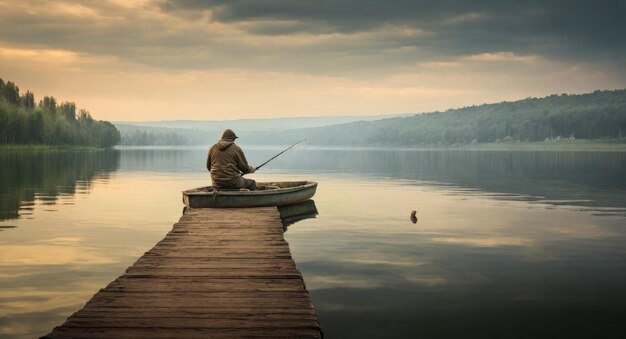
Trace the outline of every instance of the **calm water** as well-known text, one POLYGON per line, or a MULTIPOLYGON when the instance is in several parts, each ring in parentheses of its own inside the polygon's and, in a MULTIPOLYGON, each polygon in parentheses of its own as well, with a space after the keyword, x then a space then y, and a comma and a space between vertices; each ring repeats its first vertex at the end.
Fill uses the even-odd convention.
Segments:
MULTIPOLYGON (((252 176, 259 180, 309 179, 320 182, 315 201, 319 216, 290 225, 286 235, 298 266, 304 276, 327 338, 486 338, 569 338, 573 337, 626 338, 626 196, 626 153, 409 150, 358 150, 309 148, 293 151, 252 176), (417 210, 418 224, 409 222, 410 210, 417 210)), ((102 152, 0 153, 0 338, 33 337, 47 333, 115 278, 166 234, 182 212, 181 190, 210 183, 204 168, 205 149, 143 149, 102 152)), ((277 149, 244 147, 251 163, 257 164, 276 153, 277 149)))

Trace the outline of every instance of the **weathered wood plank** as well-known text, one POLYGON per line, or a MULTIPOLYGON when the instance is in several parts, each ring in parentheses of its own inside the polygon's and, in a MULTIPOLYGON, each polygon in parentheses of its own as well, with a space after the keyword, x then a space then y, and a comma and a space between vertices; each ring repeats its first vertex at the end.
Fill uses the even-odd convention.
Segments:
POLYGON ((288 263, 274 263, 270 264, 266 263, 257 263, 259 264, 244 262, 205 262, 185 261, 184 263, 178 264, 174 262, 156 263, 154 262, 143 261, 132 266, 132 269, 186 269, 195 269, 210 270, 214 269, 223 270, 243 270, 241 269, 250 270, 296 270, 296 266, 288 263))
MULTIPOLYGON (((237 309, 234 313, 229 311, 233 309, 197 309, 191 308, 189 309, 177 309, 175 317, 206 319, 243 319, 241 320, 253 319, 257 320, 262 319, 268 320, 272 319, 311 320, 317 319, 315 315, 312 311, 299 311, 293 310, 289 312, 277 310, 270 312, 242 312, 237 309)), ((119 309, 114 312, 107 308, 99 309, 82 309, 75 313, 71 318, 136 318, 140 315, 148 319, 162 318, 165 317, 171 318, 173 315, 171 309, 145 308, 141 310, 131 309, 119 309)))
POLYGON ((227 339, 236 338, 274 338, 278 339, 289 338, 320 338, 320 333, 319 328, 285 329, 265 329, 261 328, 241 329, 221 329, 217 331, 207 331, 206 329, 188 328, 167 329, 165 328, 125 328, 123 329, 90 327, 92 328, 76 328, 67 327, 56 330, 44 338, 78 338, 82 339, 87 338, 152 338, 156 339, 175 338, 188 338, 192 339, 199 338, 227 339))
MULTIPOLYGON (((304 299, 308 300, 307 296, 297 291, 240 291, 200 292, 177 291, 173 291, 166 296, 172 299, 180 300, 189 298, 206 300, 207 299, 252 299, 271 298, 279 300, 283 300, 293 298, 304 299)), ((111 291, 105 288, 104 290, 97 292, 92 299, 93 300, 100 298, 114 298, 116 299, 122 297, 126 298, 130 297, 135 298, 150 298, 161 297, 158 299, 163 300, 161 293, 155 292, 143 292, 111 291)))
POLYGON ((261 251, 252 251, 247 253, 239 251, 197 251, 193 253, 189 253, 177 251, 162 251, 156 252, 156 251, 149 254, 149 259, 161 257, 195 260, 195 259, 204 258, 209 255, 216 259, 262 259, 266 260, 283 259, 293 259, 289 253, 285 254, 281 252, 277 253, 265 253, 261 251))
POLYGON ((300 291, 304 288, 303 282, 295 279, 263 279, 221 278, 217 279, 205 278, 183 277, 145 278, 135 277, 131 278, 125 277, 121 277, 109 284, 106 289, 110 291, 129 291, 127 292, 142 291, 168 292, 180 290, 192 292, 200 292, 213 291, 217 292, 226 291, 300 291))
POLYGON ((283 236, 283 229, 276 207, 243 209, 188 209, 169 233, 122 275, 92 297, 83 308, 68 318, 64 324, 55 329, 44 338, 307 338, 321 338, 321 333, 315 311, 301 275, 294 263, 288 245, 283 236))
POLYGON ((190 276, 207 277, 214 276, 218 277, 235 276, 261 276, 287 278, 300 278, 301 276, 295 268, 290 267, 286 267, 244 268, 172 268, 148 267, 131 267, 125 272, 129 275, 169 276, 190 276))
POLYGON ((255 234, 251 233, 241 233, 237 234, 232 232, 226 233, 225 232, 211 237, 204 236, 201 238, 197 236, 201 234, 174 235, 170 235, 165 239, 159 242, 161 244, 176 244, 183 240, 187 243, 196 243, 203 244, 218 243, 224 245, 231 245, 236 246, 242 243, 250 243, 251 241, 259 243, 270 243, 275 242, 282 243, 282 235, 276 234, 277 235, 262 233, 255 234))
POLYGON ((217 265, 238 264, 261 265, 294 265, 295 263, 290 259, 276 259, 269 262, 267 260, 256 258, 240 259, 242 258, 227 258, 201 257, 190 260, 186 259, 161 257, 159 258, 144 256, 136 261, 135 265, 141 263, 157 263, 165 265, 171 264, 172 265, 195 264, 212 264, 217 265))
POLYGON ((250 314, 252 313, 261 315, 266 314, 316 314, 312 305, 308 308, 298 308, 270 307, 259 308, 245 307, 215 307, 211 308, 203 307, 191 307, 187 306, 173 307, 127 307, 105 306, 85 308, 75 313, 81 312, 85 310, 107 312, 110 314, 115 314, 119 312, 142 313, 159 312, 163 314, 169 314, 169 316, 192 313, 213 314, 220 314, 225 317, 229 317, 244 314, 250 314))
POLYGON ((138 306, 147 307, 218 307, 218 308, 239 306, 252 308, 277 307, 309 308, 311 305, 309 300, 304 298, 292 298, 281 300, 276 300, 272 298, 204 298, 200 299, 184 298, 139 298, 126 296, 122 298, 107 298, 94 296, 86 305, 98 307, 105 306, 128 307, 138 306))
POLYGON ((231 319, 191 318, 173 317, 164 322, 162 318, 157 318, 142 316, 134 318, 115 317, 111 318, 107 317, 91 318, 72 317, 64 324, 68 327, 99 327, 122 328, 153 328, 157 323, 160 328, 193 328, 216 329, 251 328, 288 328, 314 328, 317 324, 317 319, 254 319, 250 318, 242 319, 231 319))

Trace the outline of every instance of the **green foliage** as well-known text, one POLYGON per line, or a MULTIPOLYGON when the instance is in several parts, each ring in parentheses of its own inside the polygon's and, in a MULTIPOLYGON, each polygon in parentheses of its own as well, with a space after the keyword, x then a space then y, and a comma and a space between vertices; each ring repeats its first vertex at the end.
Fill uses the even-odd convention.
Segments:
POLYGON ((10 103, 16 105, 20 103, 19 89, 13 82, 9 81, 6 83, 0 82, 0 97, 10 103))
MULTIPOLYGON (((122 135, 121 145, 180 145, 187 144, 204 145, 211 144, 217 140, 224 128, 235 126, 245 127, 246 132, 234 127, 241 137, 238 141, 244 144, 270 144, 289 145, 306 137, 311 144, 341 146, 399 146, 408 147, 424 145, 431 146, 470 145, 496 143, 512 146, 522 142, 543 142, 547 140, 579 139, 598 140, 618 139, 624 141, 626 137, 626 90, 600 91, 582 95, 554 95, 543 98, 530 98, 518 101, 467 107, 458 109, 383 119, 336 124, 332 121, 309 128, 293 128, 312 122, 305 119, 297 122, 289 121, 285 128, 268 128, 268 123, 261 120, 252 120, 253 126, 244 125, 240 122, 224 121, 187 122, 162 122, 151 127, 126 124, 116 124, 122 135), (202 126, 203 130, 193 129, 193 125, 202 126)), ((274 127, 283 126, 283 120, 268 120, 274 127)))
POLYGON ((0 78, 0 144, 35 144, 58 145, 83 145, 99 147, 110 147, 120 142, 120 133, 110 122, 94 120, 86 110, 80 110, 76 115, 76 105, 71 102, 65 102, 58 106, 55 98, 46 96, 36 107, 34 94, 28 90, 24 95, 20 96, 18 87, 12 82, 5 82, 0 78))
POLYGON ((28 91, 23 95, 22 95, 20 103, 24 108, 31 110, 35 108, 34 94, 32 92, 28 91))
POLYGON ((438 145, 502 142, 506 143, 569 139, 620 139, 626 137, 626 90, 600 91, 582 95, 554 95, 543 98, 530 98, 519 101, 468 107, 405 117, 351 123, 320 128, 305 129, 296 131, 298 135, 307 137, 312 143, 336 145, 368 145, 391 146, 438 145))

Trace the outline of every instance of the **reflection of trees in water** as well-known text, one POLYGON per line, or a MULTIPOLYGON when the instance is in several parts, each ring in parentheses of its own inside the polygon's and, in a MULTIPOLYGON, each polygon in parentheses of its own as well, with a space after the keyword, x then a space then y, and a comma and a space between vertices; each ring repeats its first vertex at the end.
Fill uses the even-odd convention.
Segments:
POLYGON ((282 167, 310 170, 332 170, 344 172, 359 172, 384 177, 439 182, 493 193, 523 195, 534 201, 543 196, 547 200, 566 200, 570 204, 583 206, 626 207, 626 152, 558 152, 512 151, 403 150, 391 151, 369 150, 309 150, 305 152, 294 153, 289 162, 280 162, 282 167))
POLYGON ((88 190, 94 178, 107 179, 110 173, 117 170, 119 163, 119 151, 108 150, 106 151, 78 152, 69 151, 15 152, 8 152, 0 153, 0 220, 19 218, 19 207, 26 205, 33 205, 35 198, 42 200, 49 204, 54 204, 59 195, 73 195, 78 190, 88 190))
POLYGON ((120 171, 148 171, 152 172, 156 171, 171 172, 189 172, 206 171, 205 163, 209 146, 205 149, 125 149, 121 151, 120 171))
MULTIPOLYGON (((626 156, 624 152, 516 151, 425 150, 424 150, 307 149, 297 150, 278 158, 268 165, 267 170, 278 170, 282 172, 309 171, 328 171, 346 174, 359 174, 384 178, 426 181, 453 185, 472 194, 471 190, 479 190, 478 194, 501 194, 504 199, 546 200, 554 204, 566 203, 573 205, 591 207, 613 207, 626 208, 626 156)), ((121 170, 157 170, 183 172, 205 172, 206 149, 187 150, 143 150, 126 150, 122 151, 121 170)), ((256 149, 243 146, 250 163, 259 163, 276 154, 276 149, 256 149)))

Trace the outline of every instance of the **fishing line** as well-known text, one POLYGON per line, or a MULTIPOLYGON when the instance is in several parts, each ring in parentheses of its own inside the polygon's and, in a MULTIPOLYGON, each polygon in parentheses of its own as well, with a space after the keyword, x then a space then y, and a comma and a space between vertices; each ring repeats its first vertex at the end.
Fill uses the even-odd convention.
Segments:
POLYGON ((308 145, 307 139, 303 139, 290 146, 284 150, 274 156, 260 165, 256 167, 256 170, 260 169, 262 167, 268 163, 282 154, 290 150, 296 146, 297 145, 303 142, 308 145))

